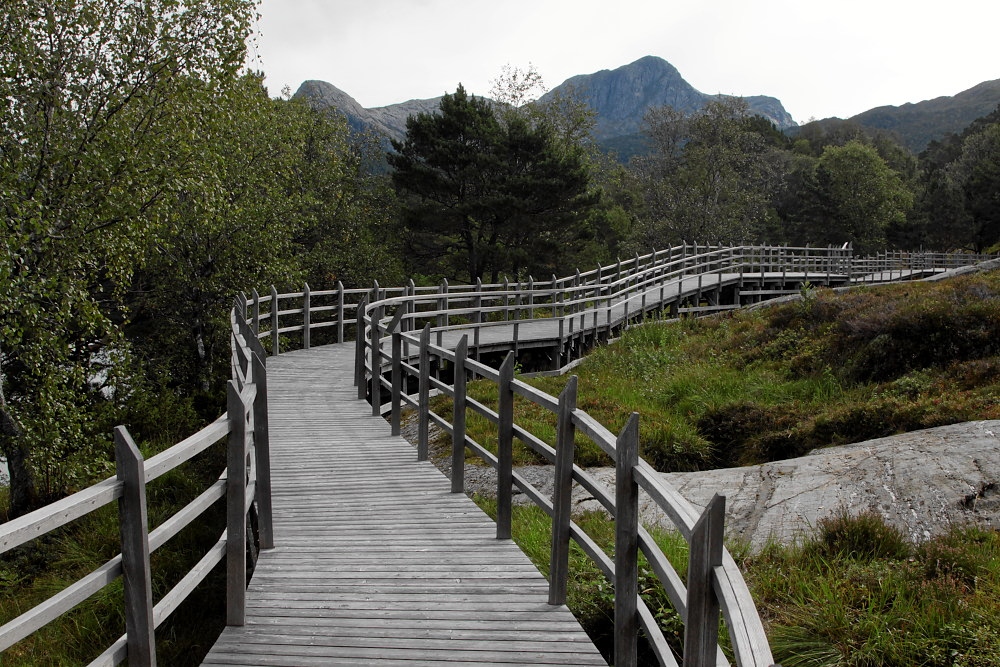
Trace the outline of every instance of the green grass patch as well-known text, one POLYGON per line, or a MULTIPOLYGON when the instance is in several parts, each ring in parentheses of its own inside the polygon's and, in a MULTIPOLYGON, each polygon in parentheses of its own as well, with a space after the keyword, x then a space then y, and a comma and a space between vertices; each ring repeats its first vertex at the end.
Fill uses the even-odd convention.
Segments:
MULTIPOLYGON (((661 471, 684 471, 752 464, 795 457, 819 447, 851 443, 926 428, 974 420, 1000 418, 1000 273, 996 271, 934 283, 911 283, 855 290, 839 295, 824 289, 809 291, 804 301, 752 311, 738 311, 715 317, 667 323, 652 322, 626 330, 616 344, 595 349, 574 372, 579 378, 578 405, 616 433, 634 410, 641 414, 640 447, 642 456, 661 471)), ((516 401, 514 421, 553 445, 555 440, 555 416, 525 401, 516 401)), ((597 446, 578 434, 576 462, 584 466, 611 465, 597 446)), ((486 419, 469 417, 468 435, 495 451, 496 429, 486 419)), ((491 381, 470 383, 470 395, 495 408, 496 393, 491 381)), ((554 396, 562 392, 568 377, 533 378, 528 382, 554 396)), ((515 454, 518 464, 541 462, 528 448, 519 448, 515 454)), ((450 401, 441 397, 433 403, 439 414, 451 415, 450 401)))
POLYGON ((775 659, 786 667, 856 667, 951 666, 982 667, 1000 665, 1000 533, 969 527, 955 527, 946 534, 918 546, 909 545, 900 533, 873 514, 851 518, 838 516, 820 523, 815 535, 798 546, 773 546, 744 561, 744 572, 766 623, 775 659))

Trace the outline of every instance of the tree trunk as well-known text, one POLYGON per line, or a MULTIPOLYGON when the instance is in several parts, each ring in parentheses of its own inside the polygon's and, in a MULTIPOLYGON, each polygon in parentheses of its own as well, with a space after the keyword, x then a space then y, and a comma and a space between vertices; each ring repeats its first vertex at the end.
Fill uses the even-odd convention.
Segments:
POLYGON ((0 388, 0 449, 6 459, 10 477, 9 520, 35 509, 38 503, 37 490, 31 470, 27 466, 26 457, 27 453, 23 447, 23 433, 17 422, 8 411, 0 388))

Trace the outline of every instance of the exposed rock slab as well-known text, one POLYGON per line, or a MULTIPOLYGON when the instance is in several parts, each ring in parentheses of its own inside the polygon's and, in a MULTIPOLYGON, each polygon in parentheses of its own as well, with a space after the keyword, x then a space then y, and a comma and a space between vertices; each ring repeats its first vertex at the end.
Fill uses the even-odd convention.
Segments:
MULTIPOLYGON (((689 473, 665 473, 664 478, 695 506, 704 507, 716 492, 727 497, 727 533, 759 548, 771 539, 786 543, 803 536, 821 519, 844 511, 853 514, 874 510, 917 542, 943 532, 951 525, 973 522, 996 529, 1000 527, 1000 420, 956 424, 848 445, 815 450, 804 457, 754 466, 689 473)), ((641 505, 644 523, 669 526, 669 520, 646 498, 641 505)), ((590 470, 597 477, 613 485, 614 469, 590 470)), ((580 491, 576 508, 583 510, 597 505, 580 491)))

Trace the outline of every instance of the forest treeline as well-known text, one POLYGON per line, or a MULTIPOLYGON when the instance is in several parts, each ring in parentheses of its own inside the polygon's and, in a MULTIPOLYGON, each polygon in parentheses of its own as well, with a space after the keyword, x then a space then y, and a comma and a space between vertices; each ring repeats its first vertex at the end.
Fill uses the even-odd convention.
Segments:
POLYGON ((221 389, 229 370, 228 307, 237 291, 269 286, 327 288, 400 283, 409 277, 420 283, 548 276, 683 242, 853 244, 858 253, 892 248, 987 250, 1000 240, 1000 110, 914 156, 888 135, 871 135, 848 123, 786 137, 736 99, 714 102, 692 117, 667 108, 651 109, 646 121, 649 152, 625 165, 599 151, 590 137, 593 115, 570 95, 533 104, 542 84, 537 72, 508 69, 499 76, 489 101, 461 88, 443 98, 439 112, 410 118, 406 137, 387 152, 381 138, 354 134, 341 116, 266 90, 263 75, 245 67, 256 9, 254 1, 85 0, 71 3, 25 0, 8 6, 0 19, 0 203, 3 227, 0 278, 0 449, 11 470, 10 517, 111 472, 111 428, 124 422, 139 439, 175 441, 220 412, 221 389))

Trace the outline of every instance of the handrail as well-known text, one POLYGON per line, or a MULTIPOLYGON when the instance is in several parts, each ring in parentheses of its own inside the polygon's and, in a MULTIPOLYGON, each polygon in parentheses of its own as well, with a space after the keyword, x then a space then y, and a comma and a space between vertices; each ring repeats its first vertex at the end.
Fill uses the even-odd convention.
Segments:
MULTIPOLYGON (((607 333, 654 309, 699 314, 742 305, 741 291, 756 300, 798 291, 812 284, 848 284, 875 283, 914 278, 961 261, 953 255, 888 253, 872 258, 853 259, 849 248, 695 246, 655 253, 568 278, 533 284, 531 289, 476 285, 471 291, 444 283, 436 294, 389 296, 375 287, 357 311, 365 335, 359 338, 356 380, 360 396, 370 393, 373 414, 383 413, 382 390, 389 391, 392 431, 398 435, 401 403, 418 405, 418 458, 427 458, 427 424, 431 421, 452 435, 452 491, 461 491, 466 447, 498 471, 498 537, 509 537, 511 489, 514 484, 554 519, 549 601, 557 605, 565 602, 567 542, 574 538, 615 585, 615 665, 635 665, 637 623, 642 626, 661 664, 676 664, 654 619, 637 593, 637 553, 644 553, 685 625, 684 663, 700 665, 727 664, 717 641, 719 614, 723 615, 737 665, 770 665, 774 662, 760 618, 740 570, 722 543, 725 497, 717 496, 701 513, 638 456, 638 415, 634 415, 618 437, 576 406, 575 376, 558 399, 512 378, 519 324, 538 320, 533 311, 548 311, 543 319, 557 320, 560 346, 566 336, 607 333), (638 522, 638 492, 640 488, 657 504, 691 546, 686 585, 638 522), (582 485, 614 516, 618 530, 613 563, 569 517, 569 489, 573 481, 582 485), (551 502, 512 471, 510 449, 513 436, 556 465, 555 499, 551 502), (614 494, 605 492, 594 479, 571 462, 576 430, 596 443, 619 466, 614 494), (514 423, 510 399, 516 393, 557 415, 557 445, 554 450, 514 423), (469 356, 469 348, 478 348, 482 330, 505 325, 512 328, 513 346, 500 370, 482 365, 469 356), (465 414, 469 409, 497 425, 499 454, 491 455, 465 433, 465 414), (465 395, 466 373, 488 379, 497 385, 501 407, 495 412, 465 395), (431 412, 428 399, 431 387, 453 398, 453 414, 449 417, 431 412), (450 362, 455 372, 452 386, 431 376, 431 359, 450 362), (735 286, 735 303, 722 305, 719 294, 726 286, 735 286), (404 394, 405 375, 417 380, 418 397, 404 394), (459 341, 443 344, 444 333, 460 334, 459 341), (484 316, 502 314, 503 321, 484 322, 484 316), (369 378, 371 390, 361 390, 369 378)), ((982 256, 963 256, 966 264, 983 260, 982 256)))
MULTIPOLYGON (((451 422, 427 409, 431 385, 495 420, 508 440, 515 437, 552 462, 564 456, 512 422, 505 409, 494 414, 430 375, 431 360, 450 360, 557 414, 567 409, 558 400, 512 377, 512 361, 504 374, 444 344, 445 333, 472 335, 474 351, 484 330, 512 325, 514 349, 519 346, 519 326, 548 321, 557 327, 555 365, 561 369, 585 341, 604 337, 655 310, 669 310, 671 316, 708 313, 780 295, 809 284, 871 284, 911 278, 992 258, 984 255, 889 252, 866 258, 854 257, 850 247, 726 246, 685 243, 564 277, 493 284, 422 286, 355 288, 311 291, 307 284, 300 292, 239 295, 231 314, 233 379, 228 383, 228 411, 199 432, 144 462, 124 426, 115 430, 118 474, 29 514, 0 525, 0 554, 118 500, 122 522, 122 549, 131 571, 126 584, 127 633, 90 664, 155 665, 154 631, 216 564, 227 559, 227 624, 242 624, 244 615, 246 511, 258 511, 259 548, 273 548, 266 400, 266 356, 280 354, 284 336, 298 335, 305 350, 314 345, 313 333, 339 343, 354 336, 359 354, 355 380, 363 397, 370 378, 373 412, 382 414, 381 390, 388 390, 394 432, 398 433, 400 403, 418 405, 420 418, 418 456, 426 457, 427 424, 431 420, 454 433, 451 422), (156 607, 151 605, 149 555, 223 496, 227 496, 227 532, 156 607), (145 520, 145 485, 217 443, 228 435, 228 474, 150 533, 145 520), (402 393, 404 373, 417 377, 421 392, 416 398, 402 393), (735 290, 735 304, 719 303, 723 289, 735 290), (393 379, 382 378, 382 368, 389 368, 393 379)), ((697 594, 716 598, 727 621, 738 665, 769 664, 770 654, 751 599, 734 562, 723 549, 697 594)), ((0 652, 43 626, 121 574, 123 558, 118 556, 54 597, 0 627, 0 652)), ((717 536, 722 524, 704 518, 719 509, 714 504, 701 516, 640 459, 622 473, 663 507, 685 538, 693 541, 701 520, 717 536)), ((515 474, 501 471, 500 478, 516 485, 562 523, 559 534, 576 539, 608 575, 618 569, 562 510, 515 474)), ((640 526, 622 538, 644 552, 685 621, 692 587, 684 586, 640 526)), ((616 457, 620 443, 584 412, 572 408, 566 423, 596 437, 599 445, 616 457)), ((584 470, 564 464, 564 477, 586 486, 610 510, 620 506, 584 470)), ((664 665, 672 660, 651 628, 653 618, 637 599, 633 616, 643 625, 664 665)), ((510 483, 500 502, 509 506, 510 483)), ((479 448, 460 432, 458 441, 479 448)), ((486 458, 498 467, 503 456, 486 458)))
MULTIPOLYGON (((524 439, 528 446, 557 464, 556 498, 552 504, 538 503, 553 519, 553 561, 550 565, 550 603, 565 604, 568 555, 565 543, 573 536, 615 584, 615 591, 635 591, 616 596, 616 617, 637 619, 652 642, 663 664, 674 664, 669 652, 663 649, 666 641, 637 590, 637 566, 635 560, 640 548, 654 565, 654 570, 684 621, 695 627, 690 610, 698 607, 703 599, 716 595, 715 619, 722 605, 739 665, 771 665, 773 661, 760 620, 738 568, 721 546, 722 521, 707 522, 721 548, 710 568, 705 568, 705 583, 698 584, 689 578, 687 588, 653 541, 638 525, 637 489, 642 485, 676 523, 682 535, 692 543, 692 560, 701 557, 694 547, 699 513, 660 479, 649 474, 649 465, 638 460, 638 418, 636 414, 618 437, 575 405, 575 378, 558 399, 537 390, 517 392, 558 415, 556 451, 540 447, 531 439, 524 439), (570 480, 584 484, 606 506, 619 525, 615 561, 611 562, 571 519, 568 509, 570 480), (589 437, 622 466, 619 450, 627 444, 635 453, 635 461, 619 470, 617 500, 601 490, 600 485, 583 470, 572 464, 575 430, 589 437), (623 484, 629 484, 634 488, 623 506, 623 484), (558 480, 560 468, 571 472, 563 474, 563 483, 558 480), (629 503, 635 507, 623 509, 629 503)), ((465 336, 457 349, 449 355, 456 368, 455 386, 449 388, 456 407, 453 421, 432 412, 421 386, 419 408, 420 419, 431 419, 453 435, 453 491, 462 491, 460 470, 464 462, 464 450, 469 447, 510 480, 498 483, 498 515, 511 506, 510 448, 516 430, 512 410, 504 410, 504 395, 513 395, 513 352, 509 353, 495 381, 501 396, 501 407, 497 413, 466 397, 460 369, 472 361, 467 356, 465 336), (468 408, 498 425, 500 452, 496 457, 488 454, 465 434, 464 413, 468 408)), ((429 344, 429 324, 420 337, 398 331, 398 316, 392 331, 393 402, 400 400, 398 375, 403 371, 399 353, 403 341, 441 354, 445 350, 429 344)), ((636 625, 617 621, 616 626, 616 665, 636 664, 636 625)), ((689 664, 715 664, 719 654, 715 638, 719 621, 700 623, 700 633, 708 637, 690 639, 700 645, 712 646, 707 662, 689 664)), ((529 498, 542 498, 540 492, 521 480, 517 483, 529 498)), ((506 525, 498 518, 498 536, 509 536, 509 516, 506 525)), ((428 373, 419 373, 420 383, 430 382, 428 373)), ((379 347, 374 358, 388 356, 379 347)), ((393 411, 393 430, 399 428, 393 411)), ((705 516, 713 516, 711 507, 705 516)), ((694 656, 686 650, 685 658, 694 656)))
POLYGON ((245 612, 246 546, 255 536, 246 534, 246 513, 256 511, 259 548, 273 548, 267 427, 266 378, 263 351, 239 304, 232 310, 233 379, 228 382, 228 411, 196 433, 145 461, 124 425, 114 431, 117 474, 47 506, 0 525, 0 553, 11 550, 118 500, 121 541, 121 553, 58 593, 0 627, 0 652, 56 619, 124 575, 126 633, 89 664, 113 667, 127 660, 130 665, 149 666, 156 664, 155 631, 224 557, 227 561, 227 624, 242 626, 245 612), (228 435, 227 469, 219 480, 151 532, 147 527, 146 485, 206 450, 228 435), (227 529, 205 555, 154 607, 152 600, 150 554, 165 544, 222 498, 227 498, 227 529))

